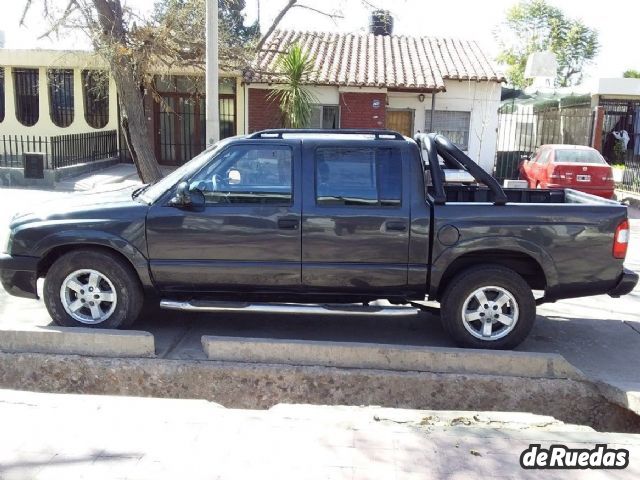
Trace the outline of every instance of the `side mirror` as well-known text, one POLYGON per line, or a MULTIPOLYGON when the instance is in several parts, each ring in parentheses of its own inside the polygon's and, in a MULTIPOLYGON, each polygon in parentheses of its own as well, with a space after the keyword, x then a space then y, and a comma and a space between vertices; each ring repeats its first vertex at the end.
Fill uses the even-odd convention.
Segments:
POLYGON ((176 188, 176 195, 170 200, 169 205, 177 207, 187 207, 194 208, 203 207, 205 204, 205 198, 203 192, 196 188, 190 189, 188 182, 184 181, 178 184, 176 188))

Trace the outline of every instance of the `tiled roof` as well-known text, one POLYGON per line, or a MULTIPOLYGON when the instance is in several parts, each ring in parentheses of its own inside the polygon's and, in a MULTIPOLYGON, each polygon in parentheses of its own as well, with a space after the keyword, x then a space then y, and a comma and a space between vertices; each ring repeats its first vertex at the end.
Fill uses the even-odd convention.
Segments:
POLYGON ((293 43, 297 43, 314 56, 315 68, 307 83, 321 85, 359 86, 437 90, 445 90, 444 79, 483 81, 504 81, 504 76, 496 70, 476 42, 446 38, 424 37, 414 37, 398 35, 387 36, 368 34, 304 32, 288 30, 275 30, 265 42, 247 81, 256 82, 277 82, 276 62, 278 55, 293 43))

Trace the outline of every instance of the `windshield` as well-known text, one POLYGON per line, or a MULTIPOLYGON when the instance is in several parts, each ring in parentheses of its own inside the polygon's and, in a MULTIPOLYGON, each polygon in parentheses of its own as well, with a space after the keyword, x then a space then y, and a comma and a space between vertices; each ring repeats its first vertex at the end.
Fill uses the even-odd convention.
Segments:
POLYGON ((157 200, 168 190, 184 178, 193 175, 209 161, 213 155, 229 142, 230 139, 225 139, 209 147, 191 160, 175 170, 155 183, 147 187, 140 195, 140 199, 151 204, 157 200))
POLYGON ((555 158, 555 163, 575 163, 598 164, 606 164, 606 161, 601 157, 599 153, 593 150, 563 149, 556 151, 555 158))

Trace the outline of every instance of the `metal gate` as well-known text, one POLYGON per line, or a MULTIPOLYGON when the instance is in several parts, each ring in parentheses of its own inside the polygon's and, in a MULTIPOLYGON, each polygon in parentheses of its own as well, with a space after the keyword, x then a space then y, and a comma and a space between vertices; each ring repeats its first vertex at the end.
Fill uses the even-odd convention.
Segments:
POLYGON ((602 137, 603 142, 601 151, 610 164, 624 166, 621 183, 619 185, 622 189, 640 193, 640 100, 627 100, 601 99, 600 106, 604 107, 604 113, 602 137), (621 132, 626 132, 626 136, 621 132))
MULTIPOLYGON (((156 104, 156 123, 157 127, 156 146, 157 157, 160 164, 167 165, 180 165, 186 162, 204 150, 206 146, 205 129, 205 95, 192 95, 177 93, 162 93, 161 102, 156 104)), ((236 120, 235 95, 219 94, 220 138, 226 138, 236 134, 236 120)))
POLYGON ((530 105, 505 104, 501 107, 499 114, 497 150, 494 174, 499 181, 518 178, 518 169, 522 156, 530 156, 539 146, 547 144, 558 144, 591 145, 594 119, 594 114, 590 107, 544 108, 540 109, 530 105))

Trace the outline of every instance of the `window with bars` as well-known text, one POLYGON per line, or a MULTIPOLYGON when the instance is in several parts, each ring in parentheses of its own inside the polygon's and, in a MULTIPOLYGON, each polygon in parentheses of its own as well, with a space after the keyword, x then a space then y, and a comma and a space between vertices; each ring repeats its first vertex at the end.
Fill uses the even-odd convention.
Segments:
POLYGON ((435 110, 433 113, 433 122, 431 125, 431 112, 426 110, 425 123, 425 130, 441 134, 453 142, 456 146, 462 150, 468 150, 469 135, 470 127, 470 118, 471 112, 442 110, 435 110))
POLYGON ((108 72, 100 70, 82 70, 82 77, 84 108, 84 114, 86 122, 92 127, 97 129, 105 127, 109 121, 109 79, 108 72))
POLYGON ((52 69, 47 72, 49 91, 49 102, 50 116, 53 123, 59 127, 67 127, 73 122, 74 116, 74 85, 73 70, 69 69, 52 69))
POLYGON ((4 67, 0 67, 0 122, 4 121, 5 113, 5 72, 4 67))
POLYGON ((22 124, 26 126, 32 126, 36 124, 39 118, 39 74, 38 69, 27 69, 15 68, 13 72, 15 99, 15 112, 17 120, 22 124))
POLYGON ((338 129, 340 124, 339 119, 339 105, 313 105, 309 128, 338 129))

